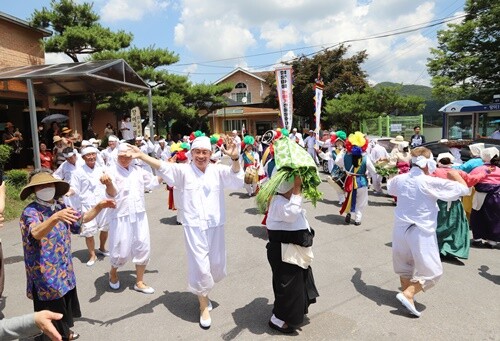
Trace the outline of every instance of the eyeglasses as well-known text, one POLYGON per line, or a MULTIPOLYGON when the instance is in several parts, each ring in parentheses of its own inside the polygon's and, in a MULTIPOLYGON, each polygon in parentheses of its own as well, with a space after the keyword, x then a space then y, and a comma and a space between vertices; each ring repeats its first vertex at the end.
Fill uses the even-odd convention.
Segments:
POLYGON ((211 154, 211 151, 208 150, 194 149, 192 151, 193 156, 194 155, 200 155, 207 156, 211 154))

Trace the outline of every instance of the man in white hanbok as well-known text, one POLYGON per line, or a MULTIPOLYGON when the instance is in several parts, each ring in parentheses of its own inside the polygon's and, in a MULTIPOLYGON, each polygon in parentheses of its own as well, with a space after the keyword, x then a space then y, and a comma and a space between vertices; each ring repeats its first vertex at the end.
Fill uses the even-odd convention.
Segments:
POLYGON ((408 173, 401 174, 388 181, 388 194, 398 197, 393 233, 392 250, 394 271, 399 275, 402 290, 396 297, 410 313, 418 317, 422 314, 415 308, 414 297, 418 292, 427 290, 433 287, 442 276, 443 270, 440 258, 436 234, 437 218, 439 209, 436 200, 449 201, 454 201, 463 196, 468 194, 469 190, 465 182, 457 172, 451 171, 447 174, 449 180, 429 176, 437 167, 430 150, 424 147, 416 147, 411 152, 413 166, 408 173))
POLYGON ((144 283, 144 273, 150 258, 150 240, 149 225, 145 205, 144 191, 152 189, 159 186, 159 179, 151 173, 136 165, 127 153, 133 146, 123 143, 118 146, 117 164, 109 169, 110 174, 113 184, 112 188, 107 188, 106 193, 116 201, 116 209, 111 212, 109 228, 109 248, 111 267, 109 279, 109 284, 112 289, 117 290, 121 287, 117 270, 131 259, 136 268, 136 282, 133 290, 148 294, 154 293, 154 289, 144 283))
POLYGON ((152 166, 167 182, 174 185, 183 191, 182 202, 183 210, 183 223, 188 259, 188 290, 192 292, 198 296, 200 307, 200 326, 205 329, 211 326, 210 311, 212 307, 208 295, 215 283, 223 279, 226 275, 226 253, 224 237, 225 210, 224 205, 224 189, 229 188, 236 189, 243 188, 244 180, 244 174, 240 166, 237 147, 232 139, 228 139, 226 153, 232 160, 232 166, 210 163, 210 158, 212 153, 210 139, 204 135, 195 139, 191 147, 192 163, 186 164, 167 163, 150 157, 134 147, 133 157, 138 158, 152 166))
MULTIPOLYGON (((106 199, 106 188, 112 185, 111 180, 103 167, 97 165, 96 158, 98 150, 90 146, 83 149, 81 155, 86 163, 71 174, 70 186, 70 190, 67 195, 74 195, 78 197, 81 205, 82 212, 86 212, 91 209, 99 202, 106 199)), ((108 237, 109 217, 109 209, 103 209, 95 218, 88 222, 83 224, 80 236, 85 237, 90 258, 86 266, 93 266, 97 260, 94 236, 100 230, 99 238, 100 245, 97 251, 100 255, 108 256, 109 254, 104 247, 108 237)))
POLYGON ((117 154, 118 150, 117 148, 119 144, 119 140, 116 136, 112 135, 111 134, 108 138, 108 147, 104 150, 102 152, 102 156, 104 160, 106 166, 109 167, 115 164, 116 162, 117 154))
POLYGON ((309 136, 307 136, 304 140, 304 144, 307 150, 307 151, 311 156, 317 165, 319 165, 319 160, 317 156, 315 148, 318 145, 315 132, 313 130, 309 130, 309 136))

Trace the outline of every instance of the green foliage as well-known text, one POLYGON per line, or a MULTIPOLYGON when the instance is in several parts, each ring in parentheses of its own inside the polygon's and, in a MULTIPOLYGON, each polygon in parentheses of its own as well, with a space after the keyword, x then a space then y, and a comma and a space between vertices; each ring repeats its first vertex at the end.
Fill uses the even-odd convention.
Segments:
POLYGON ((397 87, 379 87, 377 88, 366 88, 362 93, 345 94, 336 99, 327 100, 324 107, 325 115, 325 120, 336 124, 338 128, 342 128, 348 131, 360 130, 360 122, 364 119, 374 118, 380 116, 388 114, 394 115, 411 114, 422 114, 425 106, 423 98, 416 96, 401 96, 397 87))
POLYGON ((428 72, 432 76, 433 94, 444 102, 460 99, 472 99, 484 103, 490 103, 492 95, 500 91, 500 64, 498 56, 498 49, 500 34, 500 2, 487 0, 467 0, 464 9, 466 16, 460 24, 448 24, 447 29, 438 32, 438 47, 431 50, 433 57, 428 60, 428 72))
POLYGON ((54 33, 51 37, 45 38, 44 43, 46 52, 62 52, 69 56, 74 62, 78 62, 78 54, 91 54, 106 50, 118 50, 129 46, 132 40, 132 35, 123 31, 113 32, 108 28, 105 28, 98 23, 99 19, 99 15, 93 11, 93 4, 89 3, 85 3, 79 4, 72 0, 51 1, 50 9, 43 7, 42 10, 35 10, 31 18, 31 22, 34 26, 53 29, 54 33))
POLYGON ((0 167, 3 168, 3 166, 7 163, 10 158, 11 153, 13 148, 6 144, 0 144, 0 167))
POLYGON ((20 189, 26 185, 27 185, 28 181, 28 172, 24 170, 14 169, 10 170, 5 173, 7 180, 6 179, 7 184, 20 189))
POLYGON ((4 213, 5 221, 10 221, 15 219, 19 220, 22 212, 26 206, 31 200, 31 197, 24 201, 21 201, 19 197, 22 187, 13 186, 6 182, 6 202, 5 209, 4 213))
MULTIPOLYGON (((348 47, 342 45, 340 47, 322 52, 315 55, 311 58, 304 56, 292 62, 294 83, 293 93, 294 115, 308 117, 312 124, 314 112, 313 100, 314 94, 314 86, 318 73, 318 68, 321 67, 321 76, 325 85, 323 92, 323 101, 331 100, 343 94, 353 94, 361 91, 368 86, 367 79, 367 74, 362 70, 361 66, 368 56, 365 51, 357 52, 348 58, 348 47)), ((276 88, 274 85, 269 95, 265 98, 265 103, 273 107, 278 107, 276 88)), ((265 78, 271 84, 275 84, 274 73, 265 78)))

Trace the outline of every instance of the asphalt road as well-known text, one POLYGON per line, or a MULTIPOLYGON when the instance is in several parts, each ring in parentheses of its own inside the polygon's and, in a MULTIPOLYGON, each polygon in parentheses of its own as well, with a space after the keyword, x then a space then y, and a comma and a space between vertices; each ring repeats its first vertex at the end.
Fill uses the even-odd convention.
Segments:
MULTIPOLYGON (((443 277, 435 288, 417 296, 417 308, 422 311, 422 318, 411 318, 395 297, 398 291, 399 281, 392 269, 391 254, 391 234, 394 208, 389 197, 370 196, 370 206, 366 209, 361 226, 345 225, 331 187, 324 181, 320 186, 325 198, 314 208, 307 202, 308 219, 316 231, 313 268, 317 287, 320 293, 317 303, 310 307, 308 317, 295 338, 302 340, 383 340, 390 339, 425 340, 500 340, 500 250, 471 249, 470 258, 461 265, 445 263, 443 277)), ((133 264, 129 263, 119 272, 122 288, 114 293, 108 286, 109 261, 104 257, 92 267, 86 267, 87 255, 84 239, 74 235, 72 245, 78 291, 83 317, 77 320, 73 329, 81 335, 81 340, 239 340, 289 339, 267 327, 267 323, 271 315, 273 299, 270 268, 266 257, 266 232, 260 224, 262 217, 257 211, 254 199, 246 196, 243 190, 226 192, 227 223, 226 230, 228 277, 216 285, 210 296, 213 302, 212 327, 203 331, 198 324, 199 319, 197 298, 186 290, 186 260, 182 227, 176 224, 175 212, 167 210, 167 193, 161 188, 146 195, 152 242, 152 257, 144 280, 157 290, 152 296, 133 291, 135 279, 133 264)), ((6 264, 6 284, 0 312, 6 317, 32 312, 32 303, 25 295, 26 284, 21 240, 18 222, 8 222, 0 232, 6 264)))

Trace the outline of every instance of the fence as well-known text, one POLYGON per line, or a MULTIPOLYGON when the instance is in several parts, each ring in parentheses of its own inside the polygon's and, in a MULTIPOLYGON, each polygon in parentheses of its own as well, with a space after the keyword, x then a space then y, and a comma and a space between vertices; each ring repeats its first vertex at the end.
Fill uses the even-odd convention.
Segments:
POLYGON ((423 129, 423 115, 419 115, 417 116, 380 116, 376 118, 363 120, 361 126, 361 130, 364 134, 378 136, 382 136, 393 137, 397 135, 402 135, 407 141, 414 133, 413 127, 417 126, 421 126, 421 134, 424 134, 423 129))

